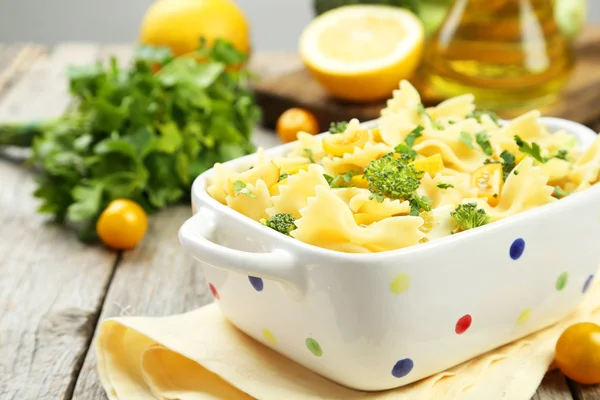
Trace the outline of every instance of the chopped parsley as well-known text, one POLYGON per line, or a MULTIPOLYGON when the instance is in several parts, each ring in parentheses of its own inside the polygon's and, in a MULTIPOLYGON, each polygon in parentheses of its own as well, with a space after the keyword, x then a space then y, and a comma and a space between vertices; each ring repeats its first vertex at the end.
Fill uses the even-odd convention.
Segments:
POLYGON ((486 131, 481 131, 475 135, 475 139, 477 143, 481 148, 484 154, 491 156, 493 152, 491 144, 489 140, 489 136, 486 131))
POLYGON ((554 193, 553 191, 553 196, 559 199, 563 198, 569 195, 570 194, 559 186, 555 186, 554 193))
POLYGON ((465 132, 461 132, 459 137, 460 141, 464 143, 469 149, 474 150, 475 148, 473 144, 473 138, 469 133, 465 132))
POLYGON ((454 188, 454 185, 446 183, 439 183, 437 186, 438 188, 443 189, 454 188))
POLYGON ((428 118, 432 125, 434 129, 440 130, 444 128, 443 127, 442 124, 435 120, 431 118, 431 117, 427 111, 422 103, 417 104, 417 111, 419 115, 428 118))
POLYGON ((422 137, 422 133, 420 133, 424 130, 424 126, 419 125, 415 128, 408 134, 403 143, 400 144, 395 147, 395 152, 408 155, 413 161, 417 156, 417 152, 412 149, 415 143, 418 138, 422 137))
POLYGON ((474 118, 480 123, 482 123, 482 116, 487 115, 495 124, 499 125, 500 121, 500 118, 494 112, 483 110, 476 110, 471 113, 471 114, 467 115, 467 118, 474 118))
POLYGON ((249 196, 251 198, 256 198, 256 196, 248 187, 247 189, 246 183, 240 180, 236 180, 233 184, 233 189, 235 194, 235 198, 241 194, 249 196))
POLYGON ((315 163, 315 161, 313 157, 313 151, 311 149, 305 148, 304 147, 303 151, 306 155, 306 156, 309 160, 311 163, 315 163))
POLYGON ((347 127, 348 123, 347 121, 341 121, 339 122, 333 122, 330 124, 329 133, 333 134, 344 133, 347 127))
POLYGON ((351 187, 350 182, 353 177, 360 174, 360 171, 354 170, 350 170, 345 173, 337 176, 338 177, 333 177, 327 174, 323 174, 323 175, 327 181, 331 188, 340 188, 351 187))
POLYGON ((547 163, 548 159, 542 156, 540 147, 537 143, 533 142, 530 144, 524 141, 517 135, 515 134, 514 139, 516 143, 519 147, 519 151, 525 154, 529 155, 538 161, 542 163, 547 163))
POLYGON ((559 149, 557 153, 554 156, 554 158, 557 158, 563 160, 568 161, 568 150, 564 149, 559 149))
POLYGON ((289 175, 288 173, 284 173, 280 175, 278 181, 279 182, 287 178, 289 175))

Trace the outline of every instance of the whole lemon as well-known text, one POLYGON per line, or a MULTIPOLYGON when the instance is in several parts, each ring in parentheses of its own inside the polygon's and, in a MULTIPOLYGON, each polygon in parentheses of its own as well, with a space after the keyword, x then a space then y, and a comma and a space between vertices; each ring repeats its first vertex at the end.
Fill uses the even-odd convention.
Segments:
POLYGON ((157 0, 147 11, 142 22, 140 37, 140 42, 146 45, 169 47, 176 57, 196 50, 199 46, 199 38, 204 36, 210 45, 216 38, 224 39, 230 42, 240 51, 249 54, 250 48, 250 40, 249 27, 246 19, 240 8, 231 0, 157 0))

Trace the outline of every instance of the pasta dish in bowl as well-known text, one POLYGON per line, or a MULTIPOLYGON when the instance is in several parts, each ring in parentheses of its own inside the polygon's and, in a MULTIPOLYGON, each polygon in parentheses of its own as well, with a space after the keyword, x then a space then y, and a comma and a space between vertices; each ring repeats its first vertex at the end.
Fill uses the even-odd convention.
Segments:
POLYGON ((543 118, 535 110, 511 121, 501 121, 493 114, 475 109, 471 95, 454 98, 430 108, 423 107, 418 93, 407 81, 402 83, 377 121, 333 124, 331 131, 315 136, 300 133, 297 141, 216 166, 197 178, 192 189, 193 216, 181 226, 180 240, 184 248, 200 261, 208 284, 224 315, 243 332, 308 368, 343 385, 362 390, 379 390, 402 386, 431 375, 555 323, 576 308, 593 279, 600 257, 600 184, 600 142, 589 128, 563 119, 543 118))

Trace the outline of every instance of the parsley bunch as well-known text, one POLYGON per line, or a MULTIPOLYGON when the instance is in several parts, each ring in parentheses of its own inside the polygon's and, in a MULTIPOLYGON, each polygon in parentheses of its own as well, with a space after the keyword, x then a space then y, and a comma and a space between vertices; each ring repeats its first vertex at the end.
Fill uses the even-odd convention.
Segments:
POLYGON ((140 48, 129 69, 122 68, 114 58, 108 66, 97 64, 69 69, 69 86, 77 106, 56 120, 33 124, 0 126, 0 145, 32 146, 32 161, 40 170, 35 196, 41 199, 40 212, 50 214, 60 221, 66 220, 77 222, 82 239, 95 239, 95 222, 108 203, 117 198, 133 199, 149 213, 188 197, 192 180, 217 162, 222 162, 253 152, 255 147, 249 142, 252 129, 260 117, 260 111, 247 87, 248 72, 230 68, 244 63, 246 57, 226 41, 217 41, 209 48, 203 41, 197 53, 175 58, 166 49, 140 48))

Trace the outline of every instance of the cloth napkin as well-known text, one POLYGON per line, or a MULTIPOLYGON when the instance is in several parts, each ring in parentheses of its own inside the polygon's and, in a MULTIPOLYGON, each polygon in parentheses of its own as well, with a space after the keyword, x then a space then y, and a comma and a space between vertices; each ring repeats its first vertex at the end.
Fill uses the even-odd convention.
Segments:
POLYGON ((109 398, 123 400, 152 399, 203 400, 306 400, 310 399, 331 400, 421 400, 482 400, 530 400, 553 361, 556 340, 568 325, 583 321, 600 322, 600 283, 595 282, 576 312, 553 326, 473 359, 446 371, 407 386, 383 392, 360 392, 340 386, 310 371, 248 337, 227 321, 215 303, 185 314, 159 318, 139 317, 122 317, 105 320, 100 327, 96 343, 99 377, 109 398))

